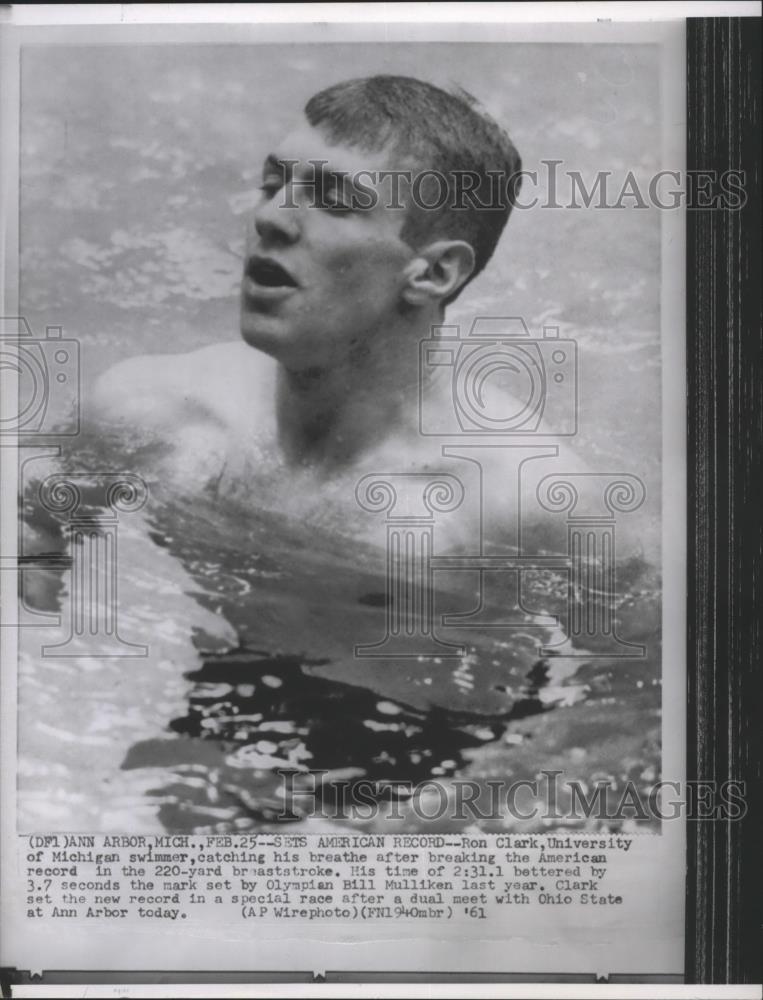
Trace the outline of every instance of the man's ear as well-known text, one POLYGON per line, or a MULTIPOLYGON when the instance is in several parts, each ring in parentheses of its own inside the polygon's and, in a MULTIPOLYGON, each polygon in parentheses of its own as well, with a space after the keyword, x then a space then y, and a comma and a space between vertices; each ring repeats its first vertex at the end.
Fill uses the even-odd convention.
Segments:
POLYGON ((471 244, 461 240, 442 240, 431 244, 418 251, 416 257, 405 267, 405 282, 402 294, 405 301, 413 305, 441 302, 453 296, 469 278, 475 268, 475 255, 471 244))

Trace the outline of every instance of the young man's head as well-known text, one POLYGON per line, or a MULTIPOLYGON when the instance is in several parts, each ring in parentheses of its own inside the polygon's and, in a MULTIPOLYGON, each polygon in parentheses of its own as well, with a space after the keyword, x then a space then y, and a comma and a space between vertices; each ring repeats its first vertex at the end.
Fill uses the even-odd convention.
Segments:
POLYGON ((429 325, 491 258, 518 191, 520 159, 507 134, 464 94, 450 94, 432 85, 408 77, 378 76, 340 83, 317 94, 306 104, 305 119, 265 161, 261 201, 253 214, 242 289, 242 333, 245 340, 293 369, 333 368, 357 357, 395 349, 395 339, 415 330, 425 337, 429 325))

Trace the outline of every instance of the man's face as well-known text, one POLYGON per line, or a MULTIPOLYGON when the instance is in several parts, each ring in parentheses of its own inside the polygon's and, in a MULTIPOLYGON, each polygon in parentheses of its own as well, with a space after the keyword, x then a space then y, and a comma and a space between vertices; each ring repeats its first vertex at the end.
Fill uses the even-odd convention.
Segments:
POLYGON ((400 237, 406 209, 389 207, 391 183, 377 177, 387 166, 385 153, 370 154, 348 146, 330 146, 320 131, 305 124, 292 132, 264 163, 262 194, 247 234, 246 258, 241 295, 241 328, 244 341, 294 369, 334 367, 370 338, 384 336, 384 327, 397 323, 406 267, 415 253, 400 237), (375 177, 359 174, 360 189, 341 179, 372 170, 375 177), (314 161, 328 161, 317 167, 314 161))

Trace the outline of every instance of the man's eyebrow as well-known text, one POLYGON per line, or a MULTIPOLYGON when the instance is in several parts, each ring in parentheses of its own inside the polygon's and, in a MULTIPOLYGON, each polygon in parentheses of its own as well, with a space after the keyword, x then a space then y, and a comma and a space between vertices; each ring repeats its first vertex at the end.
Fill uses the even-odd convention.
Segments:
POLYGON ((283 158, 275 153, 269 153, 265 158, 263 165, 263 170, 272 170, 281 172, 290 176, 296 165, 304 165, 304 172, 310 174, 312 179, 320 183, 334 182, 347 176, 349 172, 334 170, 326 160, 318 158, 312 158, 302 161, 297 159, 283 158))
POLYGON ((294 161, 283 160, 274 153, 269 153, 265 158, 263 165, 263 171, 266 172, 270 170, 282 173, 293 168, 294 161))

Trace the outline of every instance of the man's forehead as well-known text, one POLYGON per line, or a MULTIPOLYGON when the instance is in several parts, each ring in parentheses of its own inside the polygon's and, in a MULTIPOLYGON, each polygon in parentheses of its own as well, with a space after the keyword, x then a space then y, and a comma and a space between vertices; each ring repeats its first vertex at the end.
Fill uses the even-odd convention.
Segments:
POLYGON ((366 150, 347 142, 331 142, 323 131, 306 123, 301 123, 290 129, 274 147, 268 157, 274 161, 287 163, 295 169, 303 169, 312 170, 315 161, 325 162, 325 169, 340 172, 356 173, 362 170, 377 171, 398 168, 397 164, 393 164, 393 152, 388 146, 378 150, 366 150))

